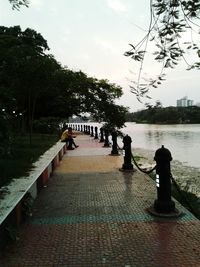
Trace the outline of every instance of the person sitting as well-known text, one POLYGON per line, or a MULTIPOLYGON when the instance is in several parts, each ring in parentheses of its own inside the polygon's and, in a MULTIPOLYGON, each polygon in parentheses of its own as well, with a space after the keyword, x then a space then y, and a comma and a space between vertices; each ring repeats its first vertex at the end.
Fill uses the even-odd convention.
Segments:
POLYGON ((74 139, 77 136, 73 135, 72 129, 70 126, 68 129, 63 132, 61 138, 61 142, 65 142, 68 143, 67 149, 70 150, 74 150, 73 145, 75 148, 79 147, 79 146, 75 144, 74 139))

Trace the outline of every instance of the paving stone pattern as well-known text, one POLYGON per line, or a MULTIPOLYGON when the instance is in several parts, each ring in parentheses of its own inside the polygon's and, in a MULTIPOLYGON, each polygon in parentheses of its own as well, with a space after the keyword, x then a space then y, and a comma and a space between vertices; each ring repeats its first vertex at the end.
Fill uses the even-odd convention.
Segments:
POLYGON ((156 191, 154 183, 149 177, 137 171, 130 173, 123 173, 118 170, 123 162, 123 156, 109 157, 111 148, 102 149, 102 145, 87 136, 78 136, 76 142, 81 146, 74 151, 67 151, 60 166, 51 178, 47 187, 43 189, 35 202, 33 209, 33 216, 30 221, 22 226, 19 233, 19 239, 16 244, 9 246, 0 260, 0 266, 7 267, 17 266, 22 267, 64 266, 71 267, 160 267, 200 267, 200 223, 195 217, 177 202, 176 206, 183 214, 177 219, 165 219, 151 216, 146 209, 152 205, 156 197, 156 191), (74 167, 67 167, 70 162, 74 167))

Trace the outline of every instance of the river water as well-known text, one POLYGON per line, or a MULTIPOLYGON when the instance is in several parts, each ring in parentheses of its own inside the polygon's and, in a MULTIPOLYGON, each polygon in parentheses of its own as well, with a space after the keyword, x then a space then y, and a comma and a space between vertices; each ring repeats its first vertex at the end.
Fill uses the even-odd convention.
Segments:
POLYGON ((163 145, 170 150, 171 153, 174 160, 177 160, 181 162, 185 165, 196 167, 200 167, 200 124, 186 124, 166 125, 144 124, 126 123, 126 127, 122 129, 123 133, 128 134, 132 139, 132 147, 141 148, 153 151, 155 151, 163 145))
MULTIPOLYGON (((128 134, 132 140, 132 146, 133 154, 144 157, 144 164, 149 163, 155 165, 154 157, 155 151, 163 145, 170 150, 173 159, 171 165, 172 173, 174 177, 184 190, 188 191, 195 194, 200 198, 200 124, 185 124, 167 125, 145 124, 138 124, 130 122, 121 130, 124 134, 128 134)), ((101 127, 101 125, 96 123, 87 123, 87 125, 91 125, 101 127)), ((122 139, 118 138, 118 142, 119 146, 122 146, 122 139)))
MULTIPOLYGON (((183 164, 187 166, 195 167, 200 168, 200 124, 180 124, 168 125, 146 124, 138 124, 133 122, 129 122, 124 125, 127 126, 121 129, 122 133, 127 134, 131 137, 132 141, 132 150, 139 148, 146 150, 152 151, 152 158, 154 157, 155 151, 163 145, 171 152, 173 160, 178 160, 183 164)), ((87 125, 91 125, 96 126, 100 128, 102 124, 96 123, 84 123, 87 125)), ((118 139, 118 143, 121 147, 122 143, 122 140, 118 139)))
POLYGON ((126 127, 122 129, 122 132, 129 135, 132 139, 132 148, 134 153, 144 156, 147 162, 155 164, 153 160, 155 153, 155 151, 163 145, 170 150, 173 159, 171 165, 172 174, 183 190, 190 192, 200 197, 200 129, 200 124, 188 124, 166 125, 144 124, 126 123, 126 127))

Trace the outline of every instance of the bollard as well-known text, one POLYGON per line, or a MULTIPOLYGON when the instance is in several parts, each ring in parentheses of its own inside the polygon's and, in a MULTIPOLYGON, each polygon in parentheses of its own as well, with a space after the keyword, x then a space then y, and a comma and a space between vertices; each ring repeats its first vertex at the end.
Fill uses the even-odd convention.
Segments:
POLYGON ((88 126, 88 129, 87 134, 90 135, 90 126, 88 126))
POLYGON ((89 136, 94 137, 94 130, 93 132, 94 128, 95 127, 91 126, 91 135, 89 136))
POLYGON ((158 149, 155 153, 154 159, 156 162, 156 180, 157 194, 157 198, 154 202, 154 206, 149 208, 149 212, 155 215, 163 217, 176 217, 180 215, 180 213, 175 207, 175 203, 171 198, 171 173, 170 162, 172 159, 171 152, 162 145, 162 147, 158 149))
POLYGON ((81 125, 81 132, 83 132, 83 125, 81 125))
POLYGON ((95 135, 94 139, 98 139, 98 128, 99 127, 95 126, 95 135))
POLYGON ((78 125, 78 130, 80 133, 80 125, 78 125))
POLYGON ((123 148, 125 151, 124 162, 121 169, 119 170, 122 171, 126 171, 130 172, 134 171, 132 162, 132 161, 131 144, 132 140, 130 136, 126 135, 123 139, 124 146, 123 148))
POLYGON ((112 142, 113 140, 111 155, 119 155, 119 153, 117 147, 117 133, 116 132, 112 132, 111 136, 112 134, 112 142))
POLYGON ((109 142, 109 138, 108 140, 109 134, 108 130, 105 129, 104 131, 105 137, 105 139, 103 147, 110 147, 109 142))
POLYGON ((170 180, 171 173, 170 166, 170 162, 172 158, 170 151, 163 146, 155 152, 155 156, 154 159, 156 162, 156 176, 157 196, 157 200, 155 200, 154 204, 154 208, 157 212, 162 213, 167 213, 174 212, 175 210, 175 205, 174 201, 171 200, 171 178, 170 180))
POLYGON ((86 133, 86 125, 84 125, 84 133, 86 133))
POLYGON ((104 142, 104 132, 103 134, 104 131, 102 127, 100 129, 100 141, 98 142, 104 142))

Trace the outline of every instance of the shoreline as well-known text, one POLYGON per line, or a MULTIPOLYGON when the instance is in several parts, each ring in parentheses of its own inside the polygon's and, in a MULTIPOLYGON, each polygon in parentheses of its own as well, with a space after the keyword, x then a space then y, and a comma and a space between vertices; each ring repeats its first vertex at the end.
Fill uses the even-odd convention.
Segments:
MULTIPOLYGON (((195 194, 196 196, 200 198, 200 168, 185 165, 181 162, 177 160, 172 160, 171 163, 171 171, 174 178, 180 186, 182 190, 195 194)), ((154 166, 155 164, 154 158, 155 152, 155 151, 145 149, 141 148, 134 148, 133 150, 132 148, 133 155, 137 156, 141 156, 144 157, 139 160, 140 165, 141 164, 146 165, 150 165, 154 166)))

